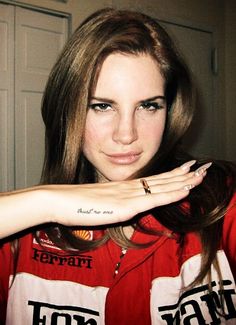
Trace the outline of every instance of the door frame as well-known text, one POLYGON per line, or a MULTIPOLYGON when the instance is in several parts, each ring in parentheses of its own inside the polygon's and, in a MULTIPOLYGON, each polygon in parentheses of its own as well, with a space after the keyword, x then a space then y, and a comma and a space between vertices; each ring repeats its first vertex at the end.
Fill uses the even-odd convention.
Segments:
POLYGON ((216 156, 210 158, 225 159, 226 155, 226 115, 222 107, 225 107, 225 102, 222 101, 222 95, 221 88, 225 85, 224 80, 224 68, 221 69, 220 63, 222 63, 222 57, 224 57, 221 46, 220 45, 219 34, 214 26, 207 24, 180 18, 178 17, 157 15, 155 17, 158 22, 163 23, 175 25, 203 32, 210 33, 212 36, 212 50, 211 57, 212 73, 213 77, 212 84, 213 88, 212 90, 213 94, 213 98, 212 103, 214 109, 215 107, 214 124, 216 129, 221 131, 215 134, 216 137, 214 141, 215 149, 216 156))
POLYGON ((72 33, 72 14, 67 12, 60 11, 47 8, 31 4, 27 4, 20 1, 14 0, 0 0, 0 3, 4 4, 9 5, 20 7, 25 9, 29 9, 35 11, 52 15, 54 16, 66 18, 68 21, 68 35, 69 37, 72 33))
MULTIPOLYGON (((5 184, 0 184, 0 191, 8 191, 16 189, 16 181, 15 148, 15 131, 11 132, 10 129, 15 127, 14 116, 13 112, 9 110, 8 114, 11 121, 7 123, 11 123, 11 127, 8 127, 7 133, 8 131, 7 140, 8 144, 15 149, 13 151, 12 148, 7 148, 7 166, 3 167, 2 173, 6 175, 6 179, 5 184)), ((10 6, 14 8, 19 7, 33 11, 42 13, 56 17, 65 18, 68 24, 68 39, 71 34, 72 18, 72 14, 44 8, 32 5, 24 4, 19 1, 10 0, 0 0, 0 5, 6 5, 10 6)))

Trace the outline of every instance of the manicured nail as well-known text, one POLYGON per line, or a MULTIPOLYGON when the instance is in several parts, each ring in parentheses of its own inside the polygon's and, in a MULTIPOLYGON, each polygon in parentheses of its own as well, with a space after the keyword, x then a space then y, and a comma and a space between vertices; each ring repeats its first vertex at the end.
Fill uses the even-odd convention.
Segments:
POLYGON ((188 170, 190 167, 196 163, 196 160, 192 160, 190 161, 189 161, 180 166, 180 168, 184 170, 188 170))
POLYGON ((199 176, 203 175, 208 168, 212 165, 212 162, 208 163, 207 163, 199 167, 194 173, 195 176, 199 176))
POLYGON ((187 184, 189 185, 185 185, 183 188, 183 190, 187 191, 190 190, 196 186, 192 184, 187 184))

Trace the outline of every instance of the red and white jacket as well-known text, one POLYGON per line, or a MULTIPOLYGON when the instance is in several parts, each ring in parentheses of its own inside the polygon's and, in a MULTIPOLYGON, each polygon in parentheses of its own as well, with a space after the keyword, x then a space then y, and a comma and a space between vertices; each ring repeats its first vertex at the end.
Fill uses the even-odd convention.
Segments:
MULTIPOLYGON (((110 241, 105 245, 91 252, 75 255, 56 248, 51 242, 46 240, 44 246, 40 246, 34 239, 32 235, 27 235, 20 240, 20 252, 14 281, 12 281, 13 267, 13 260, 9 243, 4 244, 0 250, 0 324, 15 325, 98 325, 172 325, 187 324, 191 325, 214 324, 236 324, 236 291, 235 287, 236 269, 236 205, 236 196, 225 218, 224 222, 222 246, 218 253, 218 259, 222 270, 223 292, 219 288, 219 280, 213 266, 212 269, 212 291, 210 295, 207 289, 206 281, 191 289, 183 290, 182 288, 189 285, 199 272, 201 257, 201 246, 198 238, 193 232, 186 236, 184 247, 180 247, 177 236, 173 238, 162 236, 150 247, 138 250, 130 249, 122 258, 118 274, 114 275, 116 264, 120 261, 121 249, 114 242, 110 241), (221 316, 220 300, 223 295, 225 316, 221 316)), ((133 237, 133 241, 146 242, 153 240, 154 236, 141 233, 137 231, 133 237)), ((146 216, 146 222, 162 231, 166 229, 150 216, 146 216)))

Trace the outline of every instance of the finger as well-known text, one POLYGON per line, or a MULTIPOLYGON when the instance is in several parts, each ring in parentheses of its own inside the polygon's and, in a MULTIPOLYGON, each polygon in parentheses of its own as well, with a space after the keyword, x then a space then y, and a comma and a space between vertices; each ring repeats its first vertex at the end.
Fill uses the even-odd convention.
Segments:
MULTIPOLYGON (((180 181, 171 181, 164 183, 159 183, 153 184, 151 185, 149 181, 147 184, 148 190, 147 190, 142 186, 139 192, 140 197, 141 196, 149 194, 153 194, 182 190, 190 190, 199 185, 203 180, 206 174, 206 170, 204 173, 198 176, 197 176, 193 173, 191 173, 191 176, 187 177, 180 181)), ((139 193, 136 190, 135 193, 139 193)))
MULTIPOLYGON (((116 193, 115 196, 120 198, 121 200, 138 196, 144 196, 148 194, 152 194, 168 192, 178 190, 188 189, 192 189, 201 183, 206 174, 206 171, 200 175, 196 176, 194 172, 192 172, 187 175, 166 180, 167 179, 154 181, 153 182, 147 181, 147 178, 138 180, 136 181, 135 186, 126 186, 130 184, 121 183, 117 185, 114 189, 116 193)), ((106 194, 108 196, 114 196, 114 192, 111 191, 106 194)))
POLYGON ((150 195, 146 195, 144 199, 140 200, 140 197, 135 197, 133 198, 128 202, 134 204, 135 208, 135 213, 137 214, 157 207, 170 204, 181 200, 188 196, 190 191, 186 189, 187 190, 183 189, 180 190, 161 193, 158 193, 150 195))
POLYGON ((171 182, 178 182, 185 181, 189 179, 194 176, 194 172, 189 172, 189 173, 182 175, 169 175, 169 177, 161 178, 154 178, 148 179, 150 178, 145 178, 148 182, 148 184, 152 186, 154 185, 163 184, 167 184, 171 182))
POLYGON ((159 175, 147 177, 146 179, 148 182, 148 183, 152 185, 157 184, 167 183, 171 181, 184 181, 185 178, 189 178, 193 176, 198 177, 203 175, 203 173, 205 177, 205 173, 207 170, 212 164, 212 162, 211 162, 203 165, 193 172, 184 173, 184 174, 180 172, 180 175, 179 173, 179 169, 182 169, 182 166, 179 167, 170 172, 164 173, 159 175), (177 176, 176 174, 177 172, 177 176))
MULTIPOLYGON (((196 160, 192 160, 185 163, 178 167, 177 167, 170 171, 163 173, 155 175, 154 177, 159 179, 172 177, 174 176, 183 175, 189 172, 191 166, 193 166, 196 162, 196 160)), ((153 176, 150 176, 150 178, 151 180, 153 176)))
POLYGON ((164 185, 168 186, 172 184, 176 185, 179 184, 180 186, 186 184, 184 185, 191 184, 196 185, 200 184, 207 173, 205 169, 202 169, 197 172, 192 172, 185 175, 171 178, 167 179, 156 180, 151 182, 152 181, 148 181, 149 186, 153 187, 157 186, 161 186, 164 185))
POLYGON ((150 193, 152 194, 163 193, 167 192, 183 190, 187 188, 187 189, 191 189, 200 184, 200 180, 196 180, 189 179, 189 181, 177 181, 169 183, 163 184, 159 184, 149 187, 150 189, 150 193))

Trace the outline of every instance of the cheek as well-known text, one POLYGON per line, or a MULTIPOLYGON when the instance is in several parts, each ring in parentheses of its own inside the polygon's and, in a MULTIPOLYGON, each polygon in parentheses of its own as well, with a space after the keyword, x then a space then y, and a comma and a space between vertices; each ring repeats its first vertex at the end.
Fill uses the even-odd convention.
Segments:
POLYGON ((140 132, 141 132, 141 136, 143 140, 143 141, 148 147, 157 148, 158 148, 162 140, 163 135, 165 127, 165 118, 162 119, 157 121, 155 121, 155 119, 149 121, 149 122, 144 128, 143 126, 140 132))
POLYGON ((86 126, 84 136, 84 141, 83 150, 85 154, 88 152, 90 152, 92 149, 92 147, 96 146, 96 142, 98 139, 97 131, 96 128, 92 127, 88 123, 88 126, 86 123, 86 126))
POLYGON ((108 137, 108 133, 107 128, 102 125, 100 124, 102 123, 98 123, 89 119, 88 119, 86 123, 84 137, 84 144, 83 149, 84 153, 89 152, 94 148, 100 148, 102 144, 108 137))

